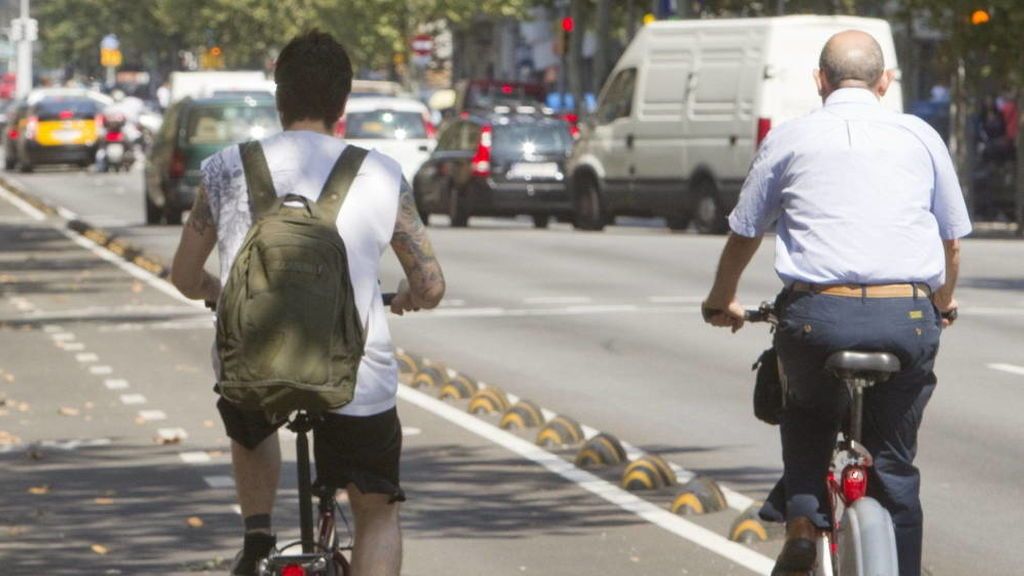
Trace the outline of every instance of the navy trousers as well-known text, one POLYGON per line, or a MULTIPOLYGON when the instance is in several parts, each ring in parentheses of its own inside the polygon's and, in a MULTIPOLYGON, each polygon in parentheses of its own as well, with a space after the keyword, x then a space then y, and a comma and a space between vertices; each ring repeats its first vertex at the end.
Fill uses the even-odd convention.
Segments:
POLYGON ((902 371, 865 391, 863 443, 875 459, 868 481, 868 493, 891 512, 895 527, 901 576, 920 576, 923 514, 919 500, 920 474, 914 464, 917 448, 917 435, 927 403, 937 382, 933 370, 941 330, 940 317, 925 293, 905 298, 853 298, 786 290, 775 301, 780 320, 774 341, 785 376, 787 401, 780 425, 785 472, 760 511, 763 518, 776 521, 802 516, 810 518, 819 528, 828 529, 830 509, 825 482, 836 434, 849 415, 849 395, 844 385, 823 368, 828 355, 838 350, 885 351, 898 356, 902 371))

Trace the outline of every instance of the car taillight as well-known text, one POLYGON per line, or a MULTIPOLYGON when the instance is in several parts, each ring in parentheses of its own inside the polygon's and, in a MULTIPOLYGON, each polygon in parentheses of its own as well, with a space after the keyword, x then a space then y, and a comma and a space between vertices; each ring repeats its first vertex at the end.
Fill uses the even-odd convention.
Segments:
POLYGON ((432 139, 436 138, 437 129, 432 122, 431 122, 424 117, 423 121, 425 132, 427 138, 432 139))
POLYGON ((186 166, 184 153, 179 149, 175 149, 172 155, 168 174, 171 179, 179 179, 185 176, 186 166))
POLYGON ((105 136, 105 141, 115 143, 124 142, 124 136, 123 132, 119 131, 108 131, 105 136))
POLYGON ((291 564, 284 566, 281 572, 281 576, 306 576, 307 572, 301 565, 295 564, 291 564))
POLYGON ((334 133, 335 137, 344 138, 346 130, 346 121, 344 118, 340 118, 335 124, 334 133))
POLYGON ((759 146, 767 136, 771 129, 772 123, 770 118, 759 118, 757 124, 757 129, 756 146, 759 146))
POLYGON ((486 177, 490 175, 491 171, 491 162, 492 128, 488 125, 484 125, 481 129, 480 139, 474 156, 471 161, 471 172, 473 176, 482 177, 486 177))
POLYGON ((867 474, 865 469, 860 466, 849 466, 843 470, 842 477, 842 488, 845 504, 848 506, 857 500, 865 496, 867 488, 867 474))
POLYGON ((25 139, 31 140, 35 138, 37 133, 38 125, 38 118, 35 116, 31 116, 27 118, 25 129, 25 139))
POLYGON ((59 112, 58 116, 60 120, 70 120, 75 116, 71 110, 63 110, 59 112))
POLYGON ((580 132, 578 122, 579 124, 579 116, 574 113, 567 113, 562 115, 562 119, 563 119, 568 123, 570 135, 575 139, 579 137, 580 132))
POLYGON ((105 119, 103 114, 96 114, 94 119, 97 132, 102 132, 105 123, 105 119))

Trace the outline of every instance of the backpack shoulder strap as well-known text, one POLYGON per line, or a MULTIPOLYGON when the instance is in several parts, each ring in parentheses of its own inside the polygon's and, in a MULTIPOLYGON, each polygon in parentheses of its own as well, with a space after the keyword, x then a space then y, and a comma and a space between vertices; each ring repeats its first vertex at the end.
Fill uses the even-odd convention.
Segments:
POLYGON ((266 213, 275 202, 277 198, 268 164, 262 147, 259 141, 252 140, 239 145, 247 187, 247 192, 250 203, 250 209, 254 222, 266 213))
POLYGON ((337 220, 338 215, 352 184, 358 173, 361 166, 369 151, 363 148, 352 145, 347 145, 334 166, 317 202, 326 217, 330 218, 332 222, 337 220))

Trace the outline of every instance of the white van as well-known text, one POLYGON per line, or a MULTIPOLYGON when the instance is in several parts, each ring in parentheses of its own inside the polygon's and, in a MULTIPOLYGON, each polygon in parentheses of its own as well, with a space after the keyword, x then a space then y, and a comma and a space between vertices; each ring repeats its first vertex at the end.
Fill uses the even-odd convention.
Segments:
MULTIPOLYGON (((822 47, 830 36, 845 29, 860 29, 873 35, 882 46, 886 68, 897 69, 896 53, 889 24, 885 20, 837 16, 788 16, 771 18, 696 20, 652 23, 641 29, 613 70, 570 161, 570 185, 574 200, 576 227, 598 231, 618 215, 665 217, 671 229, 685 229, 692 220, 700 233, 722 233, 758 146, 771 128, 822 106, 813 78, 822 47)), ((902 111, 902 89, 896 80, 883 100, 886 107, 902 111)))

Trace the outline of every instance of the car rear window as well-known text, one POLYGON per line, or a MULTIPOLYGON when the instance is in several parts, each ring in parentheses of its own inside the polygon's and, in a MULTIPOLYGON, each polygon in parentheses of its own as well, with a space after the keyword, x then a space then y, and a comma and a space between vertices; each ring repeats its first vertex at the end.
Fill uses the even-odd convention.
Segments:
POLYGON ((492 109, 499 106, 540 105, 544 104, 544 93, 533 86, 518 84, 491 84, 483 85, 473 84, 469 88, 465 107, 469 109, 492 109))
POLYGON ((256 139, 260 139, 278 132, 281 130, 276 108, 271 105, 260 105, 239 104, 235 105, 209 106, 197 106, 188 112, 185 136, 187 144, 231 144, 256 139))
POLYGON ((426 129, 421 113, 412 111, 375 110, 366 112, 351 112, 346 115, 345 138, 394 139, 398 140, 427 138, 426 129))
POLYGON ((546 123, 497 125, 493 127, 492 146, 495 154, 508 157, 521 157, 535 155, 546 155, 567 153, 571 149, 572 141, 567 122, 546 122, 546 123))
POLYGON ((100 112, 97 103, 89 99, 83 98, 69 98, 56 97, 40 100, 35 107, 35 114, 40 121, 54 120, 87 119, 93 118, 100 112))

